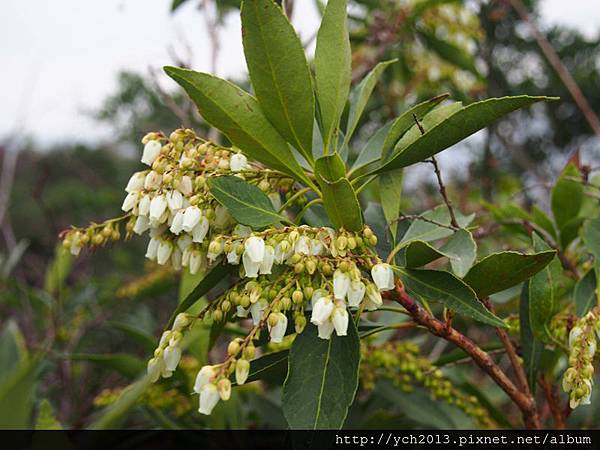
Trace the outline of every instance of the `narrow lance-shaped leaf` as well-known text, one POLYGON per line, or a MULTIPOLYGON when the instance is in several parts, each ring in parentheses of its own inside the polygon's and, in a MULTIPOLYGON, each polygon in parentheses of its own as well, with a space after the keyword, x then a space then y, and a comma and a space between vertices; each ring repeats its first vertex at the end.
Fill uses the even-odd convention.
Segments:
POLYGON ((479 301, 472 289, 449 272, 430 270, 407 269, 394 267, 408 292, 417 297, 430 301, 436 301, 453 310, 459 314, 464 315, 483 323, 497 327, 506 327, 505 323, 491 312, 479 301))
POLYGON ((262 112, 257 100, 252 96, 235 85, 227 81, 211 75, 190 70, 172 67, 164 67, 165 72, 178 83, 182 86, 196 105, 200 113, 208 123, 219 129, 234 145, 241 149, 250 157, 272 168, 284 172, 314 188, 314 185, 296 160, 287 143, 269 122, 262 112))
POLYGON ((309 324, 303 332, 297 336, 290 351, 288 375, 284 385, 282 402, 285 417, 291 429, 338 429, 343 426, 349 407, 353 401, 358 385, 358 372, 360 356, 360 342, 354 321, 350 319, 346 336, 338 336, 334 333, 329 340, 319 339, 316 326, 309 324))
POLYGON ((379 189, 381 204, 385 218, 392 236, 392 245, 395 244, 397 235, 398 221, 400 215, 401 197, 403 185, 403 172, 401 168, 397 170, 383 174, 379 178, 379 189))
POLYGON ((287 220, 276 211, 269 197, 256 186, 252 185, 241 179, 235 176, 209 177, 208 184, 211 193, 220 204, 226 207, 237 222, 255 228, 263 228, 270 225, 287 220))
POLYGON ((426 129, 425 134, 401 151, 390 156, 389 160, 376 169, 373 173, 379 173, 411 165, 417 162, 422 161, 459 142, 492 123, 503 116, 515 110, 539 101, 551 99, 546 97, 517 96, 515 97, 493 98, 471 104, 458 111, 431 129, 426 129))
POLYGON ((520 340, 523 354, 524 366, 527 376, 529 385, 534 393, 537 383, 537 376, 544 347, 542 342, 535 337, 531 329, 530 318, 529 293, 529 282, 525 282, 521 291, 519 320, 520 324, 520 340))
MULTIPOLYGON (((587 249, 594 257, 594 268, 596 275, 596 280, 600 279, 600 217, 594 218, 596 219, 586 221, 582 230, 582 237, 587 249)), ((600 286, 596 285, 596 292, 597 302, 600 301, 600 286)))
POLYGON ((578 281, 575 287, 575 293, 574 293, 576 308, 576 313, 578 317, 582 317, 597 304, 596 295, 597 277, 594 269, 591 269, 578 281))
MULTIPOLYGON (((543 341, 548 339, 549 334, 547 326, 554 313, 554 300, 556 280, 553 279, 553 275, 549 264, 540 271, 531 277, 528 284, 529 288, 528 300, 529 304, 529 319, 532 332, 536 338, 543 341)), ((537 233, 533 233, 533 246, 535 251, 546 251, 551 249, 537 233)))
POLYGON ((308 161, 312 161, 312 133, 314 118, 314 98, 310 73, 302 44, 292 26, 281 9, 271 0, 243 0, 241 12, 243 44, 251 81, 258 100, 265 115, 281 135, 304 155, 308 161))
POLYGON ((420 30, 418 33, 425 43, 427 48, 434 51, 438 56, 461 69, 468 71, 477 77, 482 77, 476 67, 474 57, 465 50, 451 43, 446 40, 438 39, 435 35, 424 30, 420 30))
POLYGON ((464 278, 464 280, 476 293, 479 298, 484 298, 494 293, 502 291, 525 281, 548 265, 555 255, 555 250, 550 250, 532 254, 524 254, 512 251, 503 252, 492 254, 484 258, 473 266, 464 278))
POLYGON ((327 4, 321 25, 318 33, 315 54, 315 77, 317 97, 320 113, 325 149, 330 149, 332 138, 339 126, 340 119, 346 104, 349 92, 351 80, 351 52, 346 14, 347 0, 330 0, 327 4))
POLYGON ((582 205, 583 199, 583 186, 576 181, 568 178, 580 178, 581 176, 575 165, 571 163, 567 166, 558 179, 551 193, 551 207, 558 230, 561 231, 566 224, 578 215, 582 205))

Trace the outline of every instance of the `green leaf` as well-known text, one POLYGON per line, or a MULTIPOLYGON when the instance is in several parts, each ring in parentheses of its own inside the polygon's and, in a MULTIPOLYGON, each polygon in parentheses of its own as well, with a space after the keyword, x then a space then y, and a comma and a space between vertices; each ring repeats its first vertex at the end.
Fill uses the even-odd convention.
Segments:
POLYGON ((424 30, 419 30, 418 34, 424 41, 427 48, 435 52, 439 57, 461 69, 470 72, 479 78, 481 75, 477 69, 473 55, 470 54, 462 48, 455 45, 446 40, 438 39, 435 35, 424 30))
POLYGON ((315 54, 315 82, 323 133, 323 138, 325 149, 329 149, 334 135, 339 127, 339 123, 348 98, 351 81, 351 51, 346 16, 347 0, 330 0, 327 4, 321 25, 318 32, 315 54))
POLYGON ((346 132, 344 140, 343 148, 346 148, 357 126, 372 93, 381 75, 390 64, 397 62, 397 58, 392 60, 383 62, 376 65, 364 79, 359 84, 352 93, 350 97, 350 106, 348 116, 348 123, 346 128, 346 132))
POLYGON ((402 168, 398 170, 383 174, 378 178, 379 186, 380 201, 386 221, 392 235, 392 245, 396 242, 398 223, 398 219, 400 215, 401 198, 403 185, 403 173, 402 168))
POLYGON ((464 280, 476 293, 479 298, 484 298, 494 293, 502 291, 525 281, 548 265, 555 255, 554 250, 531 254, 524 254, 512 251, 503 252, 492 254, 484 258, 472 267, 464 278, 464 280))
POLYGON ((455 232, 450 238, 445 245, 441 247, 440 252, 449 257, 453 272, 459 277, 464 277, 472 266, 476 258, 477 246, 471 233, 463 228, 455 232))
MULTIPOLYGON (((554 301, 556 280, 553 279, 550 264, 531 277, 528 284, 529 286, 528 300, 529 306, 529 319, 532 332, 537 339, 544 341, 549 339, 550 334, 548 328, 548 324, 554 313, 554 301)), ((551 249, 538 234, 534 232, 532 237, 534 250, 538 251, 546 251, 551 249)))
POLYGON ((506 327, 505 323, 486 308, 477 298, 473 290, 459 279, 450 273, 443 271, 406 269, 394 267, 408 292, 415 296, 426 300, 439 302, 460 314, 481 322, 497 327, 506 327))
POLYGON ((539 101, 551 99, 546 97, 515 96, 515 97, 493 98, 471 104, 459 110, 437 125, 424 131, 426 133, 398 152, 393 153, 388 160, 373 172, 380 173, 411 165, 417 162, 425 160, 445 149, 461 141, 467 137, 484 128, 503 116, 515 110, 539 101))
MULTIPOLYGON (((252 361, 251 360, 249 374, 246 383, 261 380, 283 380, 287 374, 288 364, 289 350, 282 350, 282 351, 266 354, 252 361)), ((235 379, 235 374, 232 374, 230 378, 234 386, 236 386, 235 379)))
POLYGON ((63 428, 61 424, 57 419, 51 404, 47 399, 43 399, 40 404, 36 421, 35 426, 35 430, 62 430, 63 428))
POLYGON ((317 327, 311 324, 296 338, 290 351, 288 375, 284 384, 282 401, 284 414, 291 429, 340 429, 344 423, 349 407, 353 401, 358 385, 358 371, 360 356, 360 344, 358 334, 353 320, 349 320, 348 335, 339 337, 334 333, 329 340, 320 339, 317 334, 317 327))
POLYGON ((551 197, 551 207, 558 230, 562 230, 565 225, 579 214, 583 201, 583 188, 582 184, 576 181, 568 179, 569 177, 580 178, 581 174, 575 165, 570 163, 561 174, 552 190, 551 197))
POLYGON ((182 86, 196 105, 200 113, 208 123, 219 129, 232 143, 243 151, 250 157, 274 169, 284 172, 309 185, 313 186, 294 156, 286 141, 279 134, 263 114, 257 100, 252 96, 235 85, 227 81, 208 74, 196 72, 190 70, 167 66, 163 70, 175 81, 182 86))
POLYGON ((375 132, 367 141, 364 146, 360 151, 352 166, 352 173, 378 160, 381 156, 384 144, 392 126, 394 122, 388 122, 388 123, 375 132))
POLYGON ((314 114, 314 97, 310 73, 302 45, 294 29, 280 8, 271 0, 243 0, 241 13, 243 44, 251 81, 258 100, 265 115, 281 135, 304 155, 308 162, 312 160, 312 146, 314 114))
POLYGON ((144 349, 149 352, 153 351, 156 347, 156 343, 154 337, 137 327, 127 323, 114 321, 116 322, 109 322, 109 325, 113 328, 126 334, 130 338, 134 341, 143 346, 144 349))
POLYGON ((557 236, 556 231, 552 222, 548 216, 539 208, 535 205, 533 205, 531 215, 533 222, 540 227, 545 231, 549 233, 555 240, 557 236))
POLYGON ((584 217, 576 217, 566 222, 560 230, 560 244, 563 249, 566 249, 572 241, 578 237, 579 231, 584 222, 584 217))
POLYGON ((406 247, 404 256, 405 258, 405 266, 408 268, 416 268, 424 266, 437 259, 444 257, 444 255, 430 244, 424 241, 418 240, 412 240, 406 247))
POLYGON ((596 296, 597 280, 595 270, 591 269, 577 282, 574 293, 576 308, 576 313, 578 317, 582 317, 594 307, 597 303, 596 296))
POLYGON ((329 218, 336 228, 344 228, 350 231, 358 231, 362 229, 363 225, 362 211, 356 193, 348 179, 344 177, 345 165, 336 152, 332 155, 322 157, 317 160, 315 166, 315 175, 320 186, 323 200, 323 204, 329 218))
MULTIPOLYGON (((446 226, 450 226, 451 220, 447 207, 443 204, 422 214, 421 217, 437 223, 432 223, 424 220, 416 219, 412 222, 408 229, 400 241, 402 243, 406 243, 413 240, 421 240, 427 242, 445 238, 450 236, 455 232, 451 228, 443 227, 437 224, 442 224, 446 226)), ((468 226, 474 218, 475 214, 466 216, 458 211, 455 211, 456 218, 458 223, 461 228, 468 226)))
POLYGON ((132 379, 136 377, 146 369, 146 363, 139 358, 125 353, 114 353, 110 354, 71 354, 67 357, 72 360, 85 361, 90 362, 117 372, 127 378, 132 379))
POLYGON ((179 7, 187 1, 188 0, 172 0, 171 8, 171 12, 172 12, 176 11, 179 7))
POLYGON ((57 293, 64 285, 66 279, 70 272, 72 263, 72 256, 68 250, 59 245, 55 248, 54 258, 48 267, 46 271, 44 287, 46 291, 51 294, 57 293))
POLYGON ((208 184, 211 193, 220 204, 226 207, 237 222, 255 229, 263 228, 280 222, 284 222, 288 221, 275 210, 269 197, 256 186, 252 185, 241 179, 235 176, 221 176, 208 178, 208 184))
POLYGON ((228 276, 236 273, 238 269, 234 266, 226 264, 217 264, 204 277, 198 284, 179 304, 171 316, 165 330, 170 329, 176 317, 179 313, 187 311, 191 307, 214 287, 228 276))
POLYGON ((531 320, 530 313, 531 309, 529 303, 529 282, 525 282, 521 292, 519 321, 520 323, 520 340, 524 362, 524 366, 527 376, 529 385, 534 393, 537 383, 537 376, 539 369, 544 348, 543 343, 535 337, 531 328, 531 320))
POLYGON ((21 360, 7 375, 0 384, 0 428, 5 429, 16 429, 31 428, 31 421, 38 373, 43 357, 43 353, 39 353, 31 358, 28 357, 21 360))

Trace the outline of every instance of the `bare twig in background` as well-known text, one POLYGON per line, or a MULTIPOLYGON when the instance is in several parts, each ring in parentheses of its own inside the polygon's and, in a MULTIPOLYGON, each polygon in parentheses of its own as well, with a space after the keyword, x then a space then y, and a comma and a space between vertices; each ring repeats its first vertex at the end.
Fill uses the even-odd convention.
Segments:
POLYGON ((217 8, 212 0, 202 0, 202 8, 205 14, 203 14, 211 48, 211 73, 217 74, 217 67, 218 57, 221 47, 218 32, 218 20, 216 12, 212 13, 211 8, 213 7, 217 8))
POLYGON ((593 110, 574 79, 565 65, 563 64, 555 50, 545 36, 539 30, 529 16, 528 10, 521 0, 508 0, 524 22, 528 24, 538 45, 550 63, 573 98, 579 109, 580 109, 596 136, 600 137, 600 120, 593 110))
POLYGON ((397 218, 391 221, 390 224, 396 222, 407 220, 419 220, 436 225, 440 227, 447 228, 453 230, 458 230, 459 228, 452 225, 445 224, 425 217, 421 215, 402 215, 397 218))
POLYGON ((163 89, 159 84, 157 74, 155 69, 149 66, 149 73, 153 83, 154 88, 160 98, 166 107, 173 112, 173 113, 180 121, 182 125, 186 128, 191 128, 191 124, 189 119, 189 115, 186 110, 175 101, 172 96, 163 89))

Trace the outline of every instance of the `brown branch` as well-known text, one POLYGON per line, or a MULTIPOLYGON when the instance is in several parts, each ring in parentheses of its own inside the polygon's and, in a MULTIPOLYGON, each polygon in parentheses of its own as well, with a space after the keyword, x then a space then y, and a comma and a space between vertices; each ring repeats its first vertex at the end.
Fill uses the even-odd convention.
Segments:
POLYGON ((509 397, 515 403, 522 413, 525 424, 528 428, 537 429, 542 428, 534 399, 519 390, 488 354, 479 347, 471 340, 453 328, 447 326, 445 322, 440 321, 418 305, 405 291, 400 283, 394 291, 387 291, 386 297, 399 303, 407 310, 415 322, 426 328, 433 334, 453 343, 467 353, 482 370, 488 374, 494 381, 509 397))
POLYGON ((538 45, 550 64, 554 69, 569 92, 595 134, 600 138, 600 120, 594 112, 584 96, 576 82, 565 65, 563 64, 555 50, 547 39, 538 29, 530 18, 526 7, 521 0, 509 0, 512 6, 524 22, 528 24, 538 45))
POLYGON ((555 429, 565 429, 565 419, 562 411, 561 411, 559 395, 555 385, 552 384, 542 375, 539 380, 539 383, 543 390, 554 421, 555 429))

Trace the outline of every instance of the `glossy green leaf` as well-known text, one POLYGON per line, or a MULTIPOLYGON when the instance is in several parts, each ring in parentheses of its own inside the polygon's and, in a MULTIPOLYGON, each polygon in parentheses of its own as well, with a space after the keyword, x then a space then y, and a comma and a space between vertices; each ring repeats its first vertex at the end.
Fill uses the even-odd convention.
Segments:
POLYGON ((236 273, 238 269, 234 266, 226 264, 217 264, 210 270, 198 284, 177 306, 165 328, 167 330, 171 328, 176 317, 179 313, 187 311, 191 307, 205 295, 214 287, 229 276, 236 273))
MULTIPOLYGON (((445 238, 451 236, 454 232, 450 227, 451 219, 447 207, 443 204, 431 210, 425 212, 421 216, 425 219, 435 222, 435 224, 424 220, 416 219, 412 222, 408 229, 402 238, 400 243, 405 243, 414 240, 421 240, 427 242, 445 238), (437 225, 441 224, 445 226, 437 225)), ((466 216, 458 211, 454 211, 458 223, 461 228, 467 227, 471 223, 476 214, 471 214, 466 216)))
POLYGON ((381 156, 385 141, 392 127, 393 122, 388 122, 388 123, 376 131, 367 141, 359 153, 352 166, 352 172, 356 171, 378 160, 381 156))
POLYGON ((584 222, 584 217, 575 217, 564 224, 560 230, 560 244, 563 249, 566 249, 572 241, 573 241, 578 237, 580 229, 584 222))
POLYGON ((464 278, 464 280, 476 293, 479 298, 484 298, 494 293, 499 292, 526 281, 541 270, 548 265, 555 255, 555 251, 551 250, 532 254, 524 254, 512 251, 503 252, 492 254, 484 258, 473 266, 464 278))
POLYGON ((330 149, 332 138, 339 127, 339 122, 347 101, 351 82, 351 51, 346 16, 347 0, 330 0, 327 4, 321 25, 318 31, 314 62, 315 66, 315 82, 325 148, 330 149))
POLYGON ((134 341, 142 346, 145 350, 149 352, 153 351, 156 347, 156 343, 154 337, 137 327, 127 323, 114 321, 116 322, 109 322, 109 326, 125 334, 134 341))
POLYGON ((312 160, 312 146, 314 114, 314 98, 311 77, 302 44, 295 31, 280 7, 271 0, 243 0, 241 13, 243 44, 250 77, 257 98, 265 115, 280 134, 306 157, 308 161, 312 160))
POLYGON ((515 97, 493 98, 471 104, 459 110, 437 125, 432 128, 425 129, 425 134, 398 152, 393 153, 388 160, 373 172, 380 173, 411 165, 417 162, 425 160, 482 129, 508 113, 536 102, 550 99, 546 97, 517 96, 515 97))
POLYGON ((323 157, 317 160, 315 166, 315 175, 320 186, 323 200, 323 204, 329 218, 336 228, 344 228, 350 231, 358 231, 362 229, 363 225, 362 211, 356 193, 348 179, 344 177, 345 167, 344 163, 336 152, 333 155, 323 157))
POLYGON ((527 376, 530 388, 535 392, 535 388, 537 384, 537 376, 539 371, 541 359, 544 348, 543 343, 536 338, 531 328, 529 297, 530 288, 529 287, 529 282, 525 282, 521 291, 519 320, 520 324, 520 339, 524 362, 524 366, 527 376))
POLYGON ((576 313, 578 317, 582 317, 594 307, 597 303, 596 295, 597 283, 596 273, 594 269, 591 269, 577 282, 574 293, 576 308, 576 313))
POLYGON ((535 205, 533 205, 531 213, 531 217, 534 223, 540 227, 556 240, 557 235, 556 231, 552 222, 548 216, 539 208, 535 205))
POLYGON ((256 186, 252 185, 241 179, 235 176, 221 176, 208 178, 208 185, 211 193, 220 204, 227 208, 237 222, 255 229, 263 228, 287 220, 275 210, 271 201, 267 195, 256 186))
POLYGON ((571 163, 567 166, 558 179, 551 193, 551 207, 558 230, 561 230, 567 223, 578 215, 582 205, 583 199, 583 188, 582 184, 568 178, 580 178, 581 174, 575 165, 571 163))
MULTIPOLYGON (((288 364, 289 350, 283 350, 278 352, 269 353, 251 361, 249 373, 246 383, 261 380, 265 380, 267 381, 277 379, 284 380, 288 369, 288 364)), ((235 373, 230 377, 234 386, 236 385, 235 380, 235 373)))
POLYGON ((435 260, 446 256, 443 254, 426 241, 414 240, 409 242, 405 249, 404 257, 406 261, 404 265, 408 268, 416 268, 424 266, 435 260))
POLYGON ((398 61, 395 59, 388 61, 378 63, 360 83, 353 91, 350 97, 350 106, 348 116, 348 121, 344 141, 343 148, 346 148, 356 128, 372 93, 381 75, 389 65, 398 61))
MULTIPOLYGON (((596 280, 600 279, 600 217, 594 218, 596 219, 586 221, 582 229, 582 237, 587 250, 594 256, 594 268, 596 275, 596 280)), ((600 286, 597 285, 596 290, 596 295, 597 299, 600 299, 600 286)))
MULTIPOLYGON (((555 290, 556 280, 553 279, 550 263, 537 273, 531 277, 528 284, 529 286, 528 300, 529 306, 529 319, 532 332, 536 338, 542 341, 547 340, 549 336, 548 325, 554 313, 555 303, 555 290)), ((551 250, 544 240, 536 233, 533 233, 533 246, 535 251, 539 252, 551 250)))
POLYGON ((137 357, 124 353, 98 354, 76 354, 68 354, 68 358, 72 360, 89 362, 117 372, 127 378, 133 379, 146 369, 146 362, 137 357))
POLYGON ((401 198, 403 185, 403 172, 401 168, 400 170, 393 171, 383 174, 378 178, 379 186, 380 201, 386 221, 392 236, 392 244, 396 242, 398 223, 398 219, 400 215, 401 198))
POLYGON ((451 266, 454 273, 459 277, 464 277, 472 266, 476 258, 477 246, 471 233, 463 228, 455 232, 444 245, 440 248, 440 252, 449 257, 451 266))
POLYGON ((477 298, 472 289, 459 279, 450 273, 444 271, 409 269, 395 268, 407 291, 418 298, 438 302, 462 315, 466 316, 483 323, 498 327, 506 327, 505 323, 486 308, 477 298))
POLYGON ((297 161, 287 143, 270 123, 262 112, 257 100, 252 96, 235 85, 227 81, 211 75, 190 70, 173 67, 164 67, 165 72, 178 83, 182 86, 196 105, 200 113, 208 123, 219 129, 232 143, 243 151, 250 157, 274 169, 279 170, 311 185, 310 181, 297 161))
POLYGON ((317 327, 311 324, 296 338, 290 351, 288 375, 284 385, 282 402, 284 414, 291 429, 339 429, 343 426, 349 407, 353 401, 358 385, 358 372, 360 356, 360 344, 358 334, 353 320, 349 320, 348 335, 339 337, 334 333, 329 340, 319 339, 317 331, 317 327))
POLYGON ((418 33, 423 40, 426 47, 436 53, 439 57, 457 67, 470 72, 477 77, 481 77, 481 75, 477 69, 474 57, 462 48, 455 45, 447 40, 443 40, 436 37, 435 35, 424 30, 420 30, 418 33))

